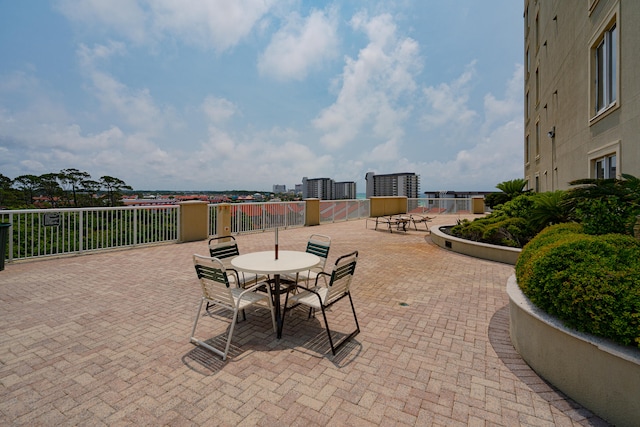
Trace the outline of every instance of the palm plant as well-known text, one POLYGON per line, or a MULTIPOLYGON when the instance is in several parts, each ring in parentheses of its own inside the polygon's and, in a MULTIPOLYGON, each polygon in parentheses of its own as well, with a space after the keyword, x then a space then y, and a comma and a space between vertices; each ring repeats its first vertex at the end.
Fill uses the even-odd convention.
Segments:
POLYGON ((569 190, 565 203, 572 219, 582 223, 586 233, 591 234, 602 234, 613 233, 632 234, 632 229, 638 215, 640 214, 640 179, 628 174, 623 174, 621 179, 583 179, 570 182, 569 184, 577 187, 569 190))
POLYGON ((533 206, 529 213, 529 221, 532 226, 539 231, 549 225, 570 222, 570 215, 568 207, 565 201, 567 191, 559 190, 551 192, 537 193, 534 198, 533 206))

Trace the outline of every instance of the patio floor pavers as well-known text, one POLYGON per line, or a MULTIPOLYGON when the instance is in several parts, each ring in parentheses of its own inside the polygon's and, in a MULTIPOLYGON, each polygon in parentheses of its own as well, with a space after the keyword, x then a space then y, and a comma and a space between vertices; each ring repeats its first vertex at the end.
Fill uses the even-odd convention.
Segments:
MULTIPOLYGON (((506 282, 514 267, 451 253, 432 244, 426 231, 392 232, 366 229, 364 219, 305 228, 279 230, 280 250, 303 250, 310 233, 325 233, 333 238, 327 268, 341 255, 355 249, 360 253, 352 290, 361 332, 333 357, 320 316, 308 320, 306 310, 297 309, 287 313, 282 340, 276 340, 266 309, 249 310, 246 320, 237 325, 229 358, 224 362, 217 356, 188 342, 200 292, 191 261, 192 253, 207 254, 207 241, 163 245, 7 264, 0 277, 0 424, 5 425, 345 425, 355 426, 494 425, 602 425, 606 423, 550 386, 525 364, 510 344, 506 282)), ((236 236, 241 253, 273 249, 273 233, 266 232, 236 236)), ((226 325, 214 309, 199 324, 198 335, 214 340, 223 338, 226 325)), ((348 331, 353 321, 346 299, 330 311, 329 320, 338 331, 348 331)), ((429 226, 455 223, 457 216, 437 217, 429 226)))

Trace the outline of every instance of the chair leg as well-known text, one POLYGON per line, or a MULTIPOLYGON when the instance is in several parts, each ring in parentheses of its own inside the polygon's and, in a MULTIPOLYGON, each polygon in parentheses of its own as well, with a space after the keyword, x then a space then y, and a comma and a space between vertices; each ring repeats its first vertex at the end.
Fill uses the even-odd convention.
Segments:
MULTIPOLYGON (((277 332, 277 326, 275 316, 275 311, 273 305, 273 299, 271 293, 270 287, 267 283, 266 289, 267 287, 268 299, 268 304, 271 316, 274 332, 277 332)), ((286 300, 285 302, 285 310, 286 308, 286 300)), ((283 313, 283 320, 284 318, 284 311, 283 313)), ((287 296, 288 298, 288 293, 287 296)))
POLYGON ((238 313, 238 309, 234 309, 234 312, 232 322, 229 330, 228 337, 222 360, 225 361, 227 357, 227 355, 229 351, 231 341, 234 329, 237 322, 238 313))
POLYGON ((354 306, 350 293, 346 294, 348 295, 352 311, 354 315, 354 319, 356 324, 356 330, 352 332, 347 336, 340 341, 335 345, 334 344, 332 339, 330 330, 325 311, 325 307, 321 305, 324 320, 327 331, 328 336, 333 355, 335 355, 337 350, 349 340, 360 332, 359 324, 357 318, 354 306))
MULTIPOLYGON (((204 298, 201 298, 197 311, 194 323, 191 334, 191 340, 193 340, 195 336, 195 333, 197 325, 200 315, 202 307, 204 302, 204 298)), ((209 303, 207 301, 207 310, 208 308, 209 303)))
POLYGON ((195 337, 195 333, 197 325, 201 312, 202 307, 205 299, 201 298, 200 304, 199 304, 191 335, 190 342, 207 349, 221 356, 223 361, 226 360, 226 352, 223 352, 206 343, 206 342, 200 340, 195 337))
POLYGON ((331 335, 330 330, 325 311, 323 304, 321 307, 322 313, 324 319, 325 325, 327 332, 333 356, 336 352, 331 335))

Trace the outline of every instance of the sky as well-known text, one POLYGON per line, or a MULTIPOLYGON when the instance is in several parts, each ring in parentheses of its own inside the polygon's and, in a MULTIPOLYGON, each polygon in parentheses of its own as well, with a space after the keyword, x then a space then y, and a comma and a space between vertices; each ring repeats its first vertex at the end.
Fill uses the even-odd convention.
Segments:
POLYGON ((420 191, 494 191, 496 184, 523 176, 523 2, 510 0, 339 0, 333 1, 271 0, 0 0, 0 173, 12 179, 25 174, 39 175, 73 167, 89 173, 94 181, 105 175, 116 177, 137 190, 244 190, 270 191, 275 183, 291 188, 305 177, 357 182, 357 192, 365 192, 365 173, 413 172, 420 175, 420 191))

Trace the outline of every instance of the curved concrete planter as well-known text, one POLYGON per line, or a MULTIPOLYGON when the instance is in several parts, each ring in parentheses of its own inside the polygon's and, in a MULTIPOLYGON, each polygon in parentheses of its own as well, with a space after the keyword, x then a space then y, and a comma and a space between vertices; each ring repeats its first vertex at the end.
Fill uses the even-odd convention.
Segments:
POLYGON ((561 322, 534 306, 522 292, 517 284, 515 276, 511 276, 507 283, 507 291, 510 301, 510 335, 514 347, 532 369, 567 395, 606 420, 617 425, 640 426, 640 349, 620 346, 605 340, 565 328, 561 322))
POLYGON ((451 226, 445 227, 435 227, 431 228, 431 239, 436 245, 449 250, 478 258, 515 265, 521 249, 489 244, 467 240, 451 236, 440 230, 442 228, 446 228, 451 226))

